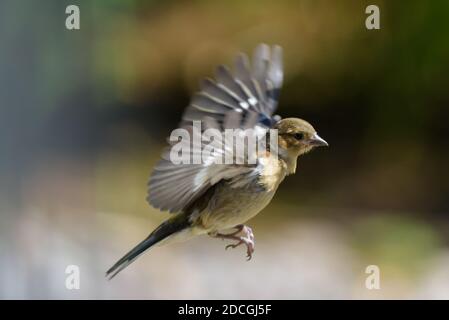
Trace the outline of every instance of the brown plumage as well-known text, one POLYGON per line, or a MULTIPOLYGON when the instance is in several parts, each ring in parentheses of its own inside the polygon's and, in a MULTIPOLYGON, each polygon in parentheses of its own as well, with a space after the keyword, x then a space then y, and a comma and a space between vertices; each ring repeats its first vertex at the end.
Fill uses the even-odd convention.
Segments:
MULTIPOLYGON (((272 199, 279 185, 287 175, 295 173, 298 157, 318 146, 327 146, 326 141, 319 137, 312 125, 304 120, 296 118, 281 119, 273 114, 277 106, 279 93, 283 79, 282 50, 279 46, 269 47, 262 43, 255 50, 252 67, 244 54, 239 55, 235 62, 234 72, 223 66, 217 68, 215 80, 207 79, 202 83, 201 91, 195 95, 183 116, 181 126, 192 132, 192 121, 201 120, 208 126, 223 131, 230 128, 254 128, 255 132, 262 129, 276 129, 278 136, 278 150, 258 153, 256 164, 215 164, 212 160, 196 164, 174 164, 168 156, 169 152, 164 153, 163 158, 155 168, 150 178, 148 200, 152 206, 175 213, 174 217, 166 221, 106 272, 111 279, 151 246, 177 240, 184 240, 197 235, 206 234, 215 237, 238 241, 227 247, 236 247, 242 244, 246 245, 248 258, 251 258, 254 248, 254 236, 251 229, 243 224, 262 210, 272 199), (223 230, 235 228, 235 232, 223 234, 223 230)), ((202 152, 193 147, 190 153, 202 152)))

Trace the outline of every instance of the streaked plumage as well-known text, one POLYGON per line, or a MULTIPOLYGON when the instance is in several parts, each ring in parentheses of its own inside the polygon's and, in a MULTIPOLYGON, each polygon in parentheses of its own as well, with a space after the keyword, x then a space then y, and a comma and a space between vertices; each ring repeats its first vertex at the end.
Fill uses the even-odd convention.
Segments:
MULTIPOLYGON (((254 240, 251 229, 242 225, 263 209, 271 200, 286 175, 294 173, 298 156, 311 150, 314 146, 327 145, 316 133, 313 127, 304 120, 292 118, 282 120, 273 114, 277 106, 279 94, 283 79, 282 49, 277 45, 272 48, 262 43, 256 48, 251 67, 246 55, 240 53, 235 60, 233 72, 224 66, 218 66, 214 79, 205 79, 201 84, 201 90, 194 95, 182 118, 181 126, 193 134, 192 121, 198 120, 205 124, 205 128, 216 128, 222 131, 231 128, 253 128, 259 130, 273 128, 278 129, 279 154, 270 151, 257 156, 257 162, 251 165, 244 158, 242 164, 214 164, 214 159, 198 164, 175 164, 169 160, 169 147, 164 153, 161 160, 155 167, 148 184, 149 190, 147 199, 153 207, 174 213, 174 217, 168 220, 150 234, 150 236, 116 263, 107 273, 111 278, 132 262, 149 247, 155 244, 205 234, 240 241, 235 245, 246 244, 249 259, 254 249, 254 240), (238 232, 244 232, 246 236, 237 236, 237 232, 232 234, 224 234, 220 232, 230 228, 237 228, 238 232)), ((203 145, 191 148, 192 155, 202 151, 203 145)), ((224 155, 231 150, 224 149, 224 155)), ((224 156, 220 154, 212 156, 224 156)))

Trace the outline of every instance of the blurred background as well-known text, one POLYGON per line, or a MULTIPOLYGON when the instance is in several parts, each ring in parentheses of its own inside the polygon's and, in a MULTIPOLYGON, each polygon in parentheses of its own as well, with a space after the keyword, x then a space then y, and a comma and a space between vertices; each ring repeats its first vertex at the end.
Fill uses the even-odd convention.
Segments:
POLYGON ((0 11, 0 298, 117 299, 209 299, 213 298, 330 299, 449 298, 449 169, 449 88, 449 1, 264 1, 147 1, 139 0, 59 1, 1 0, 0 11), (112 281, 105 280, 103 272, 169 215, 151 208, 145 201, 147 179, 163 148, 166 137, 177 124, 201 78, 211 75, 216 64, 230 63, 237 52, 251 52, 259 42, 284 46, 285 76, 278 114, 308 119, 332 147, 315 151, 301 159, 297 174, 286 179, 272 203, 248 224, 254 228, 257 242, 254 258, 246 263, 244 248, 224 251, 225 242, 202 237, 186 243, 154 248, 112 281), (82 29, 70 31, 65 28, 65 8, 72 3, 80 7, 82 29), (371 3, 380 6, 381 30, 365 29, 365 7, 371 3), (65 286, 67 264, 80 266, 80 290, 68 290, 65 286), (367 265, 380 267, 380 290, 367 290, 365 284, 367 265))

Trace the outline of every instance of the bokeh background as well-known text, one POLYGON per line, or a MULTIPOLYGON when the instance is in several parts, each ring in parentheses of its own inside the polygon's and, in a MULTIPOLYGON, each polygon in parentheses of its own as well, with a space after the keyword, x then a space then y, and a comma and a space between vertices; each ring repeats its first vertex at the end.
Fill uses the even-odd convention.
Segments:
POLYGON ((139 1, 135 0, 61 1, 1 0, 0 11, 0 298, 104 299, 109 298, 163 299, 260 298, 286 299, 319 298, 332 299, 449 298, 449 167, 449 87, 449 1, 264 1, 139 1), (259 42, 283 45, 285 58, 285 82, 278 111, 283 117, 294 116, 309 120, 330 144, 329 149, 319 149, 301 159, 298 172, 285 180, 273 202, 251 222, 257 241, 255 257, 246 263, 243 248, 225 251, 223 241, 201 237, 186 243, 154 248, 111 282, 104 279, 104 271, 169 215, 150 208, 145 201, 147 178, 164 145, 165 138, 178 123, 183 110, 201 78, 212 74, 215 64, 230 63, 238 51, 251 52, 259 42), (65 7, 71 3, 81 7, 81 30, 70 31, 65 28, 65 7), (381 9, 381 30, 368 31, 365 27, 365 7, 376 3, 381 9), (75 263, 81 270, 80 290, 65 289, 65 267, 75 263), (366 290, 367 265, 378 265, 381 272, 381 290, 366 290))

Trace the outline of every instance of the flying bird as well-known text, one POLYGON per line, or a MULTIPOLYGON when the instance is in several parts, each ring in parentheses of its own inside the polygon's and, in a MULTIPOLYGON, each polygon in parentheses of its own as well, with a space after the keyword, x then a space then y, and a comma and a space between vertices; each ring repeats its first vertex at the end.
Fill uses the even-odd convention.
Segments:
MULTIPOLYGON (((145 239, 119 260, 105 274, 111 279, 135 260, 153 245, 189 239, 195 236, 206 234, 212 237, 236 241, 225 248, 245 245, 248 261, 253 255, 255 244, 254 235, 251 228, 244 224, 266 207, 273 197, 278 187, 287 175, 295 174, 298 157, 319 146, 328 146, 327 142, 319 136, 313 126, 306 121, 298 118, 281 118, 274 114, 278 104, 279 93, 283 82, 283 71, 282 48, 276 45, 271 47, 265 44, 261 44, 256 47, 251 65, 247 56, 242 53, 236 57, 233 70, 221 65, 216 70, 214 79, 207 78, 201 82, 200 91, 194 95, 184 113, 180 126, 192 133, 192 121, 203 121, 207 127, 223 131, 230 128, 277 130, 277 148, 276 153, 268 144, 265 151, 255 154, 255 163, 246 162, 223 164, 212 161, 203 161, 199 163, 174 163, 170 158, 170 145, 159 162, 155 167, 148 182, 148 201, 153 207, 173 213, 173 217, 169 218, 159 226, 145 239)), ((200 152, 193 147, 190 153, 200 152)), ((248 152, 240 156, 248 159, 248 152)), ((228 148, 218 155, 230 152, 228 148)))

